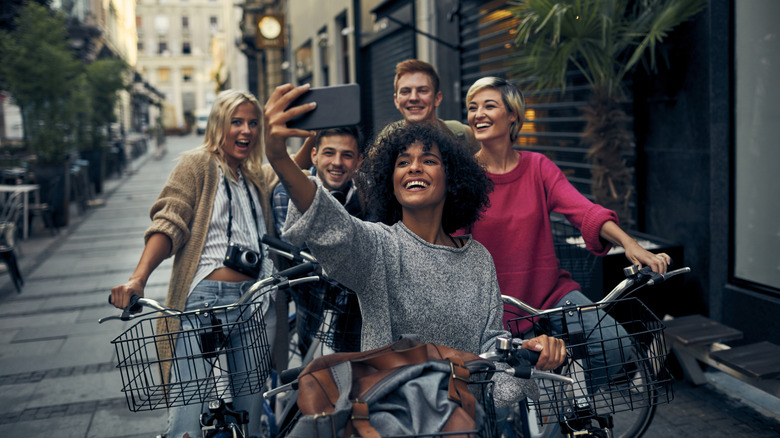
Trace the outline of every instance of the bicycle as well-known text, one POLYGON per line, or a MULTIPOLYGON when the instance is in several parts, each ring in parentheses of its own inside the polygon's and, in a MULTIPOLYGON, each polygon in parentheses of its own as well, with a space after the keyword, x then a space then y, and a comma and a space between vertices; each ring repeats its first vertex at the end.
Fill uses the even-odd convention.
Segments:
MULTIPOLYGON (((325 347, 335 352, 351 352, 360 350, 361 316, 356 294, 337 282, 324 275, 318 270, 321 279, 320 283, 307 283, 302 287, 289 289, 292 300, 295 304, 295 311, 291 316, 291 332, 299 337, 297 346, 291 344, 291 348, 302 362, 308 363, 313 355, 306 356, 311 348, 325 347), (299 327, 305 329, 306 333, 298 333, 299 327)), ((307 262, 317 264, 317 260, 311 254, 284 241, 269 235, 263 235, 262 242, 267 245, 270 251, 287 259, 294 263, 302 263, 307 262)), ((320 350, 320 356, 324 351, 320 350)))
POLYGON ((636 298, 622 298, 644 287, 659 284, 668 278, 691 271, 687 267, 660 274, 655 273, 648 267, 638 269, 634 266, 624 269, 626 278, 601 300, 589 305, 576 305, 544 310, 536 309, 515 298, 503 296, 504 302, 518 308, 519 312, 504 310, 515 315, 508 324, 512 334, 520 331, 518 327, 530 323, 535 335, 546 334, 560 337, 566 342, 568 359, 558 371, 562 375, 571 377, 576 384, 540 384, 541 398, 537 401, 521 403, 508 423, 507 436, 539 437, 564 436, 607 437, 639 437, 648 429, 657 405, 672 400, 671 375, 666 367, 667 349, 664 342, 663 325, 653 313, 636 298), (591 330, 615 329, 616 336, 596 341, 590 339, 590 333, 583 328, 583 315, 595 314, 597 320, 603 322, 591 330), (605 359, 612 355, 618 359, 598 365, 595 359, 605 359), (612 316, 615 322, 607 325, 604 321, 605 316, 612 316), (561 332, 552 329, 555 324, 561 325, 561 332))
MULTIPOLYGON (((263 235, 262 242, 268 246, 269 251, 287 259, 294 263, 307 263, 317 266, 317 275, 309 282, 296 284, 304 288, 291 287, 287 289, 295 305, 294 310, 289 316, 290 363, 298 365, 297 369, 302 368, 316 358, 336 352, 358 351, 360 344, 361 317, 355 293, 323 275, 315 258, 309 253, 270 235, 263 235)), ((289 382, 290 378, 284 373, 277 377, 274 372, 271 377, 269 396, 265 398, 266 409, 262 421, 267 424, 268 436, 275 437, 279 435, 281 429, 297 415, 296 393, 287 386, 282 392, 274 389, 289 382)))
POLYGON ((266 335, 262 301, 256 299, 275 290, 317 280, 320 276, 303 276, 317 269, 314 263, 303 263, 256 282, 234 304, 183 311, 169 308, 152 299, 134 296, 122 314, 101 318, 99 324, 111 320, 139 320, 110 342, 115 346, 122 383, 122 387, 129 409, 134 412, 182 406, 197 403, 205 404, 207 408, 200 416, 203 436, 209 438, 244 437, 249 420, 247 411, 233 410, 232 403, 234 398, 260 393, 271 373, 269 342, 266 335), (175 319, 181 320, 181 328, 174 331, 165 329, 158 333, 157 323, 167 326, 175 319), (167 347, 172 353, 171 358, 163 359, 158 356, 160 347, 167 347), (162 379, 162 365, 170 366, 170 382, 162 379), (183 347, 184 354, 176 355, 175 343, 183 347), (151 307, 153 311, 141 315, 143 306, 151 307), (192 378, 182 379, 182 370, 187 370, 192 378))

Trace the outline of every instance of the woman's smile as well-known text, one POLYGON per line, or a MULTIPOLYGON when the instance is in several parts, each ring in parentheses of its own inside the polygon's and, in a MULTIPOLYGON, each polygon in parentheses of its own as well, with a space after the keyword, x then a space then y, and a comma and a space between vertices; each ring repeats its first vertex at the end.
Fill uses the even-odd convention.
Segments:
POLYGON ((404 209, 414 209, 443 206, 446 195, 446 178, 440 152, 438 147, 435 143, 426 151, 421 142, 415 142, 399 154, 396 160, 393 178, 395 196, 404 209))

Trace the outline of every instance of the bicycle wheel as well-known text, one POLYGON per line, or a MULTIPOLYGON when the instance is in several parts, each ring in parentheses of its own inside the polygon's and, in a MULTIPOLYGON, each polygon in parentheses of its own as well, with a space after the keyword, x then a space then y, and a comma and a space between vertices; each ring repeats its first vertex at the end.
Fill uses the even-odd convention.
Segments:
POLYGON ((634 409, 617 412, 612 415, 614 423, 613 436, 621 438, 634 438, 642 436, 646 431, 652 421, 658 401, 658 394, 654 385, 650 383, 657 381, 655 370, 652 369, 652 362, 648 360, 648 354, 634 346, 631 353, 638 359, 632 362, 635 368, 627 371, 624 381, 614 382, 617 389, 616 393, 621 393, 626 399, 643 400, 634 409))
MULTIPOLYGON (((616 412, 611 414, 614 424, 612 430, 612 436, 616 438, 637 438, 642 436, 650 425, 654 415, 658 396, 657 391, 651 382, 656 381, 655 372, 652 368, 652 361, 648 360, 648 354, 632 346, 632 356, 637 359, 631 361, 633 369, 621 373, 622 378, 613 382, 608 388, 609 397, 620 397, 626 400, 642 401, 635 404, 633 409, 616 412)), ((562 436, 562 429, 555 415, 551 415, 549 410, 540 409, 533 403, 521 402, 512 412, 504 435, 508 438, 512 437, 535 438, 547 438, 562 436)), ((608 410, 604 403, 597 403, 596 410, 601 411, 608 410)), ((565 366, 561 373, 565 375, 572 375, 571 370, 565 366)), ((599 399, 598 392, 595 398, 599 399)), ((594 419, 593 426, 597 425, 594 419)))

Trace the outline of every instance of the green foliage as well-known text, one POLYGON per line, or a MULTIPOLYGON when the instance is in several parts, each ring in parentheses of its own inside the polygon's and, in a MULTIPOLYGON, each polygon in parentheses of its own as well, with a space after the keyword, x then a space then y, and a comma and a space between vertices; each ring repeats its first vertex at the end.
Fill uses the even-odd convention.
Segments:
POLYGON ((73 109, 75 103, 81 97, 80 78, 83 73, 83 65, 75 59, 67 45, 68 41, 64 18, 35 3, 29 3, 20 11, 14 31, 0 31, 0 74, 4 88, 11 92, 20 108, 22 113, 26 142, 42 162, 57 162, 62 160, 75 139, 71 129, 76 120, 76 113, 73 109))
POLYGON ((596 202, 617 212, 622 224, 631 225, 629 206, 633 190, 632 173, 624 158, 633 145, 633 132, 627 128, 628 118, 621 106, 624 95, 623 79, 640 64, 655 72, 658 46, 676 26, 692 17, 704 8, 707 0, 525 0, 514 2, 511 11, 518 20, 515 44, 521 49, 514 55, 514 73, 528 82, 527 88, 534 90, 560 89, 563 95, 567 84, 567 72, 575 68, 585 77, 593 91, 592 98, 584 112, 587 123, 581 142, 588 147, 588 158, 592 166, 592 194, 596 202))
POLYGON ((622 79, 642 61, 649 58, 649 68, 654 71, 656 67, 656 49, 672 29, 695 15, 704 8, 707 0, 643 0, 629 1, 607 0, 575 0, 561 1, 539 0, 514 1, 511 11, 519 20, 516 38, 516 45, 522 49, 515 58, 516 73, 521 77, 532 79, 530 87, 536 89, 560 88, 565 91, 567 71, 574 68, 581 72, 594 90, 598 90, 608 96, 617 96, 622 91, 622 79))
POLYGON ((115 109, 118 98, 118 92, 125 88, 125 75, 128 67, 124 62, 118 59, 99 59, 87 66, 85 88, 91 102, 91 115, 89 119, 92 135, 90 142, 80 143, 83 149, 96 149, 107 146, 106 134, 111 123, 117 120, 115 109))

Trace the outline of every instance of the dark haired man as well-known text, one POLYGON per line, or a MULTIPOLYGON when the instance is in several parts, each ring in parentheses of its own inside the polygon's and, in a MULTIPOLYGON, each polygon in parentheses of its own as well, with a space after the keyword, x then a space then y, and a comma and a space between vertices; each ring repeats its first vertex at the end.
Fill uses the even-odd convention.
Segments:
MULTIPOLYGON (((363 160, 362 145, 362 137, 358 128, 350 126, 317 131, 316 135, 307 139, 298 154, 306 154, 306 148, 311 147, 311 173, 319 179, 323 187, 329 191, 344 207, 353 216, 363 219, 364 214, 356 192, 353 178, 363 160)), ((314 333, 319 330, 319 321, 322 316, 322 307, 316 303, 316 299, 329 300, 338 303, 343 314, 336 315, 330 326, 332 348, 336 351, 355 351, 359 348, 361 319, 357 296, 324 280, 317 282, 298 285, 293 293, 299 313, 306 313, 306 317, 302 316, 296 320, 298 332, 299 347, 303 352, 310 347, 314 333)), ((273 190, 272 204, 276 234, 280 236, 287 217, 289 197, 281 182, 273 190)))
MULTIPOLYGON (((310 140, 313 144, 311 151, 311 160, 313 164, 311 171, 312 175, 316 175, 326 189, 344 205, 348 212, 354 216, 362 218, 362 211, 354 186, 353 177, 363 160, 361 133, 357 127, 341 127, 325 130, 321 130, 310 140)), ((286 219, 289 198, 282 184, 278 184, 273 190, 273 210, 277 235, 280 235, 286 219)), ((307 147, 306 143, 303 148, 307 147)))

